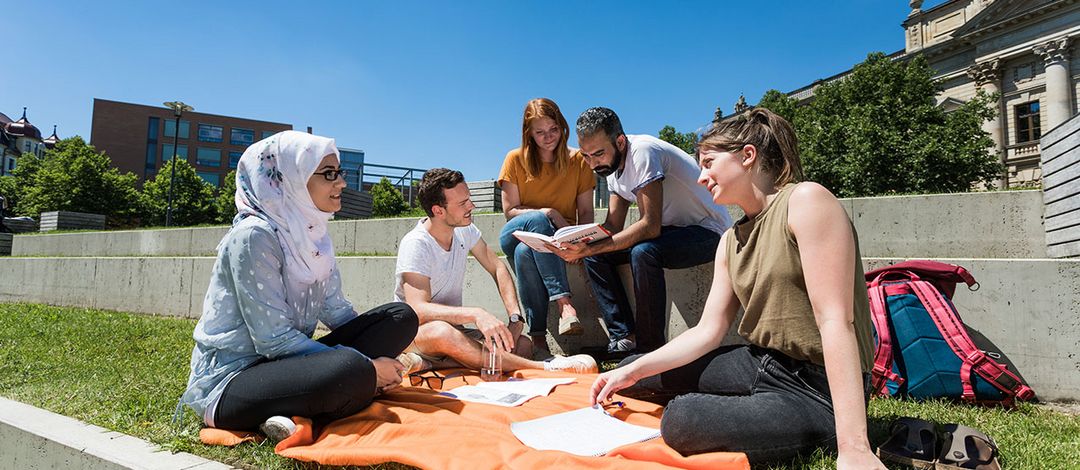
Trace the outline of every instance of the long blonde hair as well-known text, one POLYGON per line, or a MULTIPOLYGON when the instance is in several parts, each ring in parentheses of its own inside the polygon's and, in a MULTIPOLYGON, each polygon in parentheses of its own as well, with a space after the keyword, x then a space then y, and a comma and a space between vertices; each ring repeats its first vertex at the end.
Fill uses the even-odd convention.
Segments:
POLYGON ((531 100, 526 104, 522 124, 522 138, 521 151, 525 161, 525 167, 530 178, 540 177, 542 169, 542 162, 538 146, 531 136, 530 132, 532 124, 540 118, 552 118, 561 130, 561 136, 555 151, 555 160, 556 168, 561 171, 567 167, 569 158, 568 142, 569 130, 568 124, 556 103, 548 98, 536 98, 531 100))
POLYGON ((781 187, 789 183, 798 182, 804 179, 798 148, 797 137, 791 124, 782 117, 765 108, 756 108, 748 112, 715 125, 705 132, 698 144, 699 153, 708 149, 730 152, 736 151, 747 145, 754 145, 758 151, 761 170, 773 176, 775 186, 781 187))

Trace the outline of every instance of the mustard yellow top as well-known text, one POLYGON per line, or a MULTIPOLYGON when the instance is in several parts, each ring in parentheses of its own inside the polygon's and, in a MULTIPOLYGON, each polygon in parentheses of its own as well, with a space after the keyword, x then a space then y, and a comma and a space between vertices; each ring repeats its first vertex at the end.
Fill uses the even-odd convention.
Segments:
MULTIPOLYGON (((796 185, 791 183, 780 190, 769 205, 752 220, 745 216, 728 231, 725 249, 733 289, 745 313, 738 327, 738 333, 750 343, 779 351, 793 358, 824 366, 822 342, 808 294, 798 244, 788 225, 789 198, 796 185)), ((852 280, 854 325, 862 370, 868 373, 873 367, 872 337, 868 298, 857 235, 852 225, 855 247, 855 266, 852 280)))
POLYGON ((543 163, 539 177, 531 177, 528 172, 524 155, 520 148, 515 148, 507 153, 498 178, 500 185, 505 181, 517 186, 521 205, 532 208, 542 208, 549 207, 558 211, 570 225, 577 224, 577 206, 576 199, 579 194, 592 190, 596 184, 596 177, 579 153, 572 150, 567 167, 560 173, 555 163, 543 163))

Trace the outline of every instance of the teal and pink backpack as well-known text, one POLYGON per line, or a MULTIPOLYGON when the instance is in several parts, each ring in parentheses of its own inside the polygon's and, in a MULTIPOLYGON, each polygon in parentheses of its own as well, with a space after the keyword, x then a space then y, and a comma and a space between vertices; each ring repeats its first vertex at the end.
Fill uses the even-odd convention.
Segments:
POLYGON ((873 391, 882 396, 906 396, 914 398, 959 398, 965 401, 1010 405, 1016 400, 1032 400, 1035 392, 1004 364, 995 360, 1002 357, 997 352, 980 349, 972 341, 951 300, 957 283, 963 282, 973 291, 979 286, 972 275, 961 266, 925 260, 913 260, 866 272, 866 277, 876 344, 872 381, 873 391))

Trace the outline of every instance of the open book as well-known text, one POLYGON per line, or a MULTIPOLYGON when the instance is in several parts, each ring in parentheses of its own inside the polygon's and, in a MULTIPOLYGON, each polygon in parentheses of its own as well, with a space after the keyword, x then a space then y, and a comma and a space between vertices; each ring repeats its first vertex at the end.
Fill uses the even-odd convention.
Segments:
POLYGON ((551 252, 544 243, 546 242, 558 247, 563 243, 590 243, 610 237, 611 233, 599 223, 591 223, 589 224, 575 225, 563 227, 550 236, 532 232, 520 231, 512 232, 515 237, 536 251, 546 253, 551 252))

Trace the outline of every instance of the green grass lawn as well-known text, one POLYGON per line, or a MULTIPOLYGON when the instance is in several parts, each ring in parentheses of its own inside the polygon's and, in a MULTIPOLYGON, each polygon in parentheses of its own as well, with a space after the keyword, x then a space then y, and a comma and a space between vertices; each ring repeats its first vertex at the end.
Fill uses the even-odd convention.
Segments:
MULTIPOLYGON (((198 442, 199 420, 188 410, 177 425, 171 423, 174 407, 184 388, 188 372, 194 320, 158 317, 108 311, 27 304, 0 304, 0 395, 109 429, 136 436, 175 451, 184 451, 239 467, 264 469, 333 468, 301 463, 276 456, 269 445, 244 444, 235 448, 205 446, 198 442)), ((1080 418, 1025 404, 1010 411, 940 402, 916 403, 894 400, 874 400, 870 405, 871 441, 875 445, 884 441, 889 421, 899 416, 914 416, 941 423, 957 422, 981 429, 997 441, 1002 450, 1001 463, 1007 468, 1074 468, 1080 452, 1080 418)), ((835 468, 834 456, 817 455, 793 463, 791 468, 835 468)), ((409 468, 395 463, 374 468, 395 469, 409 468)))

